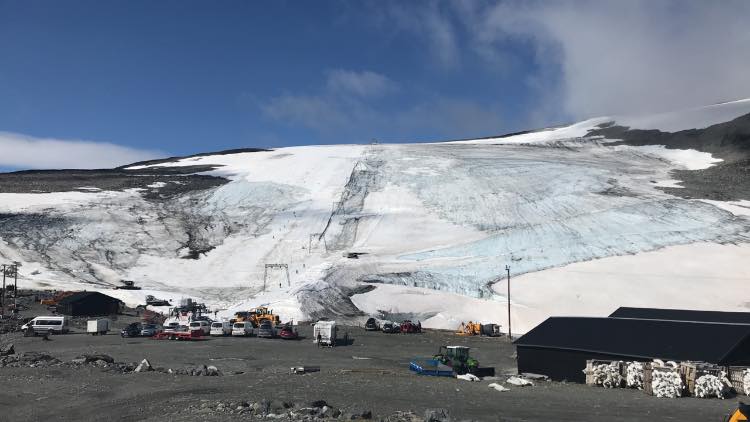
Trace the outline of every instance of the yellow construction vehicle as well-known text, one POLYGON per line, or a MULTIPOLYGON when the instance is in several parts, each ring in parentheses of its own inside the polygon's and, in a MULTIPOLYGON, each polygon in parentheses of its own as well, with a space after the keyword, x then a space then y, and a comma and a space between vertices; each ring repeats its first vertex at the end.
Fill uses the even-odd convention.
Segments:
POLYGON ((280 325, 280 318, 278 315, 274 315, 272 310, 270 310, 266 307, 258 307, 247 311, 236 312, 234 320, 237 322, 251 322, 254 328, 259 327, 262 322, 268 320, 275 326, 280 325))
POLYGON ((739 401, 736 411, 729 415, 723 420, 726 422, 733 422, 750 421, 750 405, 747 405, 739 401))
POLYGON ((462 322, 455 334, 465 336, 481 335, 481 328, 482 328, 480 323, 475 323, 471 321, 467 323, 462 322))

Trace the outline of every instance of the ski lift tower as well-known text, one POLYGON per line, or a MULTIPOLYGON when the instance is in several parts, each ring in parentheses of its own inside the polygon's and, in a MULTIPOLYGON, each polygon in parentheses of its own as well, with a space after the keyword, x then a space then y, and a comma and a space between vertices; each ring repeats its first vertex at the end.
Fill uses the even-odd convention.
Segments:
POLYGON ((272 269, 284 269, 288 286, 291 286, 290 282, 290 278, 288 269, 288 265, 285 263, 273 263, 271 264, 265 264, 264 273, 263 291, 265 291, 267 284, 268 272, 269 268, 272 269))

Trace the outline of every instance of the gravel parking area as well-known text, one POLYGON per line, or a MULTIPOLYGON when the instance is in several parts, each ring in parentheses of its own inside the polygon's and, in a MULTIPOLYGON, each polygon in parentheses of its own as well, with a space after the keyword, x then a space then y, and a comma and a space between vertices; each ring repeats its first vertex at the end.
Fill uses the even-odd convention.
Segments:
MULTIPOLYGON (((17 354, 35 352, 51 355, 63 364, 0 368, 0 406, 5 420, 255 420, 260 417, 251 413, 225 413, 217 403, 251 403, 280 401, 297 405, 322 400, 342 411, 341 418, 371 412, 375 420, 395 413, 410 411, 422 417, 428 409, 445 408, 455 420, 522 421, 622 421, 643 420, 720 421, 736 404, 737 400, 679 399, 658 399, 634 390, 608 390, 581 385, 539 381, 532 387, 521 388, 507 385, 511 391, 501 393, 487 387, 492 382, 503 383, 507 376, 515 373, 514 348, 505 338, 461 337, 445 331, 431 331, 421 334, 387 334, 366 331, 357 327, 340 327, 340 334, 347 332, 353 344, 331 348, 318 348, 312 343, 311 326, 298 328, 304 338, 297 340, 246 338, 210 338, 194 342, 161 341, 144 338, 122 338, 114 332, 104 336, 90 336, 80 332, 52 337, 49 342, 37 337, 24 337, 19 333, 2 334, 1 344, 13 343, 17 354), (497 379, 473 382, 416 375, 409 371, 408 363, 412 357, 430 355, 446 344, 469 346, 482 365, 496 367, 497 379), (107 354, 117 362, 137 363, 146 358, 155 367, 174 369, 215 365, 223 375, 214 377, 181 375, 160 372, 124 373, 99 365, 74 365, 69 363, 83 354, 107 354), (315 366, 321 370, 303 375, 290 373, 290 367, 315 366)), ((128 323, 128 317, 120 317, 116 325, 128 323)))

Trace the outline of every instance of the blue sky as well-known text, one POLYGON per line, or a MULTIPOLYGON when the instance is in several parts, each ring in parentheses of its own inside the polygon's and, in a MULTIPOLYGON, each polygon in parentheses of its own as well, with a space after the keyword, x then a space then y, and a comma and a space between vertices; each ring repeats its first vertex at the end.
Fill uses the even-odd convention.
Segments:
POLYGON ((177 155, 232 148, 368 142, 424 141, 485 136, 566 122, 595 115, 667 109, 749 96, 747 72, 726 69, 750 64, 747 26, 748 2, 661 2, 656 8, 650 2, 519 2, 453 1, 447 2, 327 1, 205 1, 0 1, 0 133, 0 166, 6 168, 107 166, 164 154, 177 155), (708 60, 725 64, 686 69, 708 60), (65 151, 71 145, 78 154, 43 153, 65 151), (664 17, 655 30, 652 20, 664 17))

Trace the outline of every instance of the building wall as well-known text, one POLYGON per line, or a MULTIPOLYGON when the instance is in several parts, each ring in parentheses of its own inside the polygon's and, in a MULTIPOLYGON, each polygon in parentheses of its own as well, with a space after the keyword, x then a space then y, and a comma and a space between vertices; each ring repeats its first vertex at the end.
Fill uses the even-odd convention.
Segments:
POLYGON ((107 299, 100 297, 92 296, 94 297, 88 297, 75 302, 65 304, 59 308, 59 312, 67 315, 76 316, 95 316, 115 314, 119 311, 119 303, 116 301, 107 299))
POLYGON ((517 362, 519 374, 525 372, 546 375, 556 381, 585 382, 585 375, 583 372, 586 366, 586 361, 591 359, 608 360, 622 360, 624 361, 643 360, 647 359, 635 359, 631 357, 593 353, 587 352, 523 346, 517 346, 517 362))

